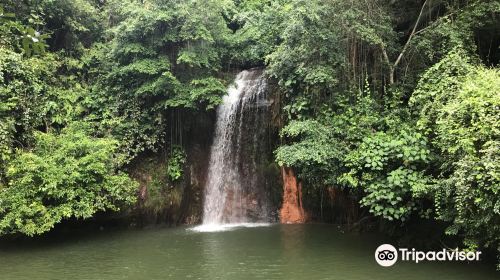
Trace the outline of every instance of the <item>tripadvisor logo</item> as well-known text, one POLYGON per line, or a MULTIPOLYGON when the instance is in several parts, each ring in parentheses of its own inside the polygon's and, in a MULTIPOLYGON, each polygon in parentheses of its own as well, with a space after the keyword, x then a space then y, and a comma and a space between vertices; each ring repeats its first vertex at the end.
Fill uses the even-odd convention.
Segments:
POLYGON ((398 260, 398 256, 401 261, 409 261, 417 263, 424 261, 479 261, 481 252, 479 251, 459 251, 458 249, 452 250, 448 250, 444 249, 439 251, 416 251, 414 248, 410 250, 406 248, 401 248, 397 249, 393 246, 389 244, 383 244, 378 247, 375 252, 375 259, 378 264, 382 266, 387 267, 394 265, 398 260))
POLYGON ((398 253, 395 247, 389 244, 383 244, 378 247, 375 252, 375 259, 379 265, 386 267, 394 265, 398 259, 398 253))

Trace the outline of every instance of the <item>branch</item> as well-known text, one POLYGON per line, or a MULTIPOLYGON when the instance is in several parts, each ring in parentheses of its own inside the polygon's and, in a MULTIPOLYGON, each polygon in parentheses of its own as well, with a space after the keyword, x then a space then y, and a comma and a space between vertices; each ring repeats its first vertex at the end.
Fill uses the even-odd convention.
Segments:
POLYGON ((425 7, 428 1, 429 0, 425 0, 425 1, 422 6, 416 22, 408 39, 401 52, 393 65, 393 69, 395 69, 400 62, 410 43, 412 39, 415 35, 416 34, 416 30, 419 24, 425 7))
POLYGON ((390 60, 388 56, 387 52, 383 43, 381 44, 380 45, 380 46, 384 60, 391 69, 392 69, 392 63, 391 65, 390 60))
POLYGON ((389 83, 391 86, 394 82, 394 67, 390 62, 387 52, 383 43, 380 46, 385 63, 388 65, 389 69, 389 83))
POLYGON ((421 33, 426 31, 427 30, 432 27, 434 27, 442 21, 456 14, 456 10, 455 12, 452 12, 446 15, 441 17, 442 18, 437 19, 433 22, 427 26, 415 32, 414 35, 415 36, 421 33))

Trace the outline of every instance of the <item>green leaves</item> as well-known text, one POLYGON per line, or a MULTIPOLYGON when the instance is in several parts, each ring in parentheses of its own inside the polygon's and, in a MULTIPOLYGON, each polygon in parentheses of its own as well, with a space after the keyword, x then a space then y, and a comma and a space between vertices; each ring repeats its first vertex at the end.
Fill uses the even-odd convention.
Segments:
POLYGON ((79 218, 89 218, 98 211, 113 210, 119 210, 121 206, 134 203, 137 184, 126 175, 117 171, 121 164, 120 160, 116 153, 117 141, 107 138, 94 138, 89 135, 89 130, 87 126, 79 123, 74 123, 59 134, 43 133, 36 133, 36 147, 31 151, 18 151, 14 160, 9 163, 7 170, 8 186, 0 190, 0 234, 15 233, 34 235, 48 231, 61 221, 72 217, 79 218))
POLYGON ((169 156, 169 158, 167 164, 167 175, 169 179, 173 182, 174 182, 181 178, 183 174, 184 165, 186 162, 186 155, 182 147, 178 146, 174 146, 169 156))
POLYGON ((384 132, 378 132, 365 138, 359 148, 347 155, 347 164, 350 168, 349 172, 341 176, 339 181, 352 187, 362 187, 365 195, 360 201, 362 205, 368 207, 370 212, 376 216, 381 216, 389 220, 406 221, 412 213, 422 208, 417 207, 420 198, 425 196, 431 186, 432 179, 425 174, 426 164, 429 158, 430 151, 425 140, 421 134, 410 129, 399 127, 398 131, 384 132), (352 179, 356 175, 359 179, 352 179))
POLYGON ((437 172, 439 177, 436 185, 431 190, 439 219, 451 223, 447 233, 456 235, 461 233, 471 244, 495 247, 499 244, 500 226, 497 226, 500 217, 498 193, 500 193, 500 157, 498 152, 500 145, 500 128, 498 120, 500 119, 500 72, 496 69, 489 69, 472 64, 463 51, 458 49, 451 52, 441 61, 427 71, 423 76, 411 100, 413 107, 419 114, 418 126, 428 134, 436 154, 441 154, 437 172))
POLYGON ((295 119, 300 120, 305 118, 303 117, 306 117, 309 110, 310 104, 308 99, 304 97, 298 97, 295 101, 283 107, 283 111, 285 112, 288 119, 289 120, 293 120, 295 119))
POLYGON ((212 109, 221 102, 222 95, 226 93, 226 84, 217 73, 221 66, 223 56, 226 52, 228 29, 223 16, 225 1, 162 1, 158 0, 141 3, 134 1, 114 1, 106 6, 116 19, 113 23, 111 41, 105 45, 106 51, 96 52, 100 72, 95 78, 97 82, 88 99, 87 107, 95 113, 92 117, 98 120, 102 131, 109 131, 120 141, 125 152, 131 159, 145 150, 156 150, 165 144, 166 134, 172 129, 167 126, 171 112, 175 110, 201 110, 212 109))
POLYGON ((35 59, 27 60, 23 59, 22 55, 0 47, 0 137, 2 141, 0 141, 0 182, 4 181, 4 169, 8 161, 11 157, 14 149, 19 143, 26 145, 31 144, 33 130, 37 127, 42 124, 42 117, 45 116, 44 111, 45 99, 47 91, 47 85, 39 73, 44 73, 44 65, 40 63, 35 59))
POLYGON ((27 27, 20 30, 23 35, 22 36, 21 42, 25 55, 29 57, 33 54, 43 54, 47 46, 44 42, 49 36, 46 34, 42 35, 37 31, 30 27, 27 27))
POLYGON ((192 80, 189 94, 190 99, 189 101, 193 104, 199 104, 201 108, 214 109, 217 105, 221 103, 223 94, 226 94, 227 88, 223 81, 213 77, 192 80))
POLYGON ((47 46, 45 39, 49 38, 48 34, 41 34, 41 32, 37 31, 31 26, 24 25, 16 20, 16 17, 14 13, 5 12, 4 8, 0 5, 0 46, 6 46, 17 51, 21 51, 27 58, 35 54, 43 54, 47 46))
POLYGON ((285 127, 281 132, 282 137, 289 137, 292 139, 299 140, 298 142, 290 145, 286 145, 279 147, 276 151, 276 158, 280 166, 281 165, 298 167, 302 165, 321 165, 328 164, 329 162, 337 157, 337 149, 334 143, 332 143, 330 128, 316 121, 309 120, 307 121, 294 121, 285 127))

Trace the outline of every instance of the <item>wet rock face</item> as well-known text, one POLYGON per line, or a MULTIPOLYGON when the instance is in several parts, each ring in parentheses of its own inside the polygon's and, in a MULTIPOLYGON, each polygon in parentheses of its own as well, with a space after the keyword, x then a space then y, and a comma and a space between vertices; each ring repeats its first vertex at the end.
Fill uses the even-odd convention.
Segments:
MULTIPOLYGON (((183 132, 183 146, 187 156, 187 161, 183 168, 183 176, 174 182, 167 177, 168 157, 171 143, 166 144, 166 150, 161 150, 155 153, 147 152, 137 157, 128 167, 131 176, 141 184, 137 192, 137 204, 130 211, 129 215, 133 225, 142 226, 150 224, 167 224, 171 225, 186 224, 196 224, 200 222, 202 217, 202 211, 203 187, 205 183, 214 122, 215 114, 208 112, 195 112, 184 111, 180 113, 184 121, 183 132)), ((174 135, 179 132, 173 131, 174 135)))
POLYGON ((280 211, 280 222, 289 224, 296 223, 303 223, 307 220, 306 215, 303 208, 302 201, 302 185, 295 175, 292 169, 287 167, 282 167, 283 189, 283 202, 282 207, 280 211))

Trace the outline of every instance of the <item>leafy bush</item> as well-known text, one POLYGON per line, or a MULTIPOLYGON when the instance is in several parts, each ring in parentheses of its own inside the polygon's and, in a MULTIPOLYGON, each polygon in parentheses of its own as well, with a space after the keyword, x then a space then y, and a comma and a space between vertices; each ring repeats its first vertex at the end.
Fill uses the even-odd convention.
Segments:
POLYGON ((123 150, 132 158, 145 150, 155 150, 165 144, 169 121, 169 112, 182 109, 197 110, 212 109, 222 101, 221 96, 226 93, 226 83, 216 74, 221 68, 221 59, 224 54, 229 30, 222 15, 225 3, 218 1, 166 1, 156 0, 140 4, 135 1, 111 1, 108 5, 108 12, 113 14, 112 39, 107 45, 96 44, 91 51, 92 60, 100 70, 95 78, 98 82, 87 98, 86 106, 92 113, 92 120, 98 123, 102 131, 110 131, 121 143, 123 150))
POLYGON ((36 132, 36 147, 30 151, 18 151, 14 160, 9 162, 7 170, 8 185, 4 186, 0 191, 0 234, 21 233, 29 236, 43 233, 53 228, 55 224, 69 218, 88 218, 99 211, 111 210, 116 211, 123 205, 134 203, 137 184, 122 172, 116 171, 120 165, 120 158, 116 153, 117 141, 107 138, 95 138, 91 136, 88 129, 82 124, 73 124, 58 134, 36 132))
POLYGON ((167 174, 168 178, 172 181, 175 181, 182 177, 183 173, 184 165, 186 161, 186 155, 182 147, 178 146, 174 146, 170 154, 167 164, 167 174))
POLYGON ((423 171, 430 158, 426 139, 419 133, 407 128, 391 132, 379 132, 365 138, 359 148, 350 153, 347 157, 347 165, 351 170, 340 178, 340 182, 346 183, 352 187, 362 187, 366 195, 361 200, 361 205, 369 207, 370 212, 376 216, 381 216, 389 220, 406 221, 412 213, 418 210, 423 211, 423 207, 419 203, 418 198, 424 195, 432 180, 423 171))
POLYGON ((486 246, 497 248, 500 243, 500 158, 499 154, 500 140, 500 71, 496 69, 489 69, 472 64, 462 51, 458 49, 453 51, 437 64, 425 73, 411 101, 414 108, 420 109, 418 125, 420 129, 428 134, 436 153, 441 154, 437 184, 429 191, 434 195, 437 218, 451 223, 446 233, 463 236, 466 244, 471 247, 486 246))
POLYGON ((0 182, 5 180, 4 175, 4 168, 12 153, 15 148, 30 148, 33 144, 33 133, 38 130, 48 131, 65 126, 81 113, 81 108, 77 103, 86 91, 78 80, 78 75, 71 73, 79 70, 79 66, 74 64, 74 59, 64 58, 56 54, 48 53, 42 57, 33 57, 27 58, 8 49, 0 48, 0 156, 0 163, 4 162, 0 167, 0 182), (67 71, 66 76, 62 76, 58 72, 62 70, 67 71))
MULTIPOLYGON (((372 133, 373 129, 381 127, 386 121, 382 115, 376 103, 370 95, 369 90, 353 94, 354 103, 350 102, 343 97, 337 97, 336 101, 337 111, 333 110, 325 104, 321 109, 320 114, 313 119, 304 115, 300 118, 296 113, 294 119, 282 129, 280 134, 285 143, 278 147, 275 153, 278 164, 296 168, 302 179, 307 181, 307 184, 322 187, 326 185, 339 185, 339 177, 348 170, 346 166, 346 155, 360 145, 363 138, 372 133)), ((302 106, 303 100, 299 99, 297 106, 302 106)), ((290 108, 296 106, 292 104, 290 108)))
POLYGON ((43 123, 44 111, 43 107, 47 85, 43 80, 42 75, 45 71, 36 69, 36 63, 28 63, 39 61, 36 59, 23 59, 22 55, 7 49, 0 48, 0 154, 0 184, 4 179, 4 170, 5 165, 11 157, 15 147, 20 145, 28 145, 31 141, 33 131, 43 123))
MULTIPOLYGON (((4 47, 15 51, 22 52, 25 56, 29 57, 34 54, 43 54, 47 46, 45 41, 49 36, 46 34, 42 34, 35 30, 33 26, 25 25, 18 21, 15 14, 5 10, 4 4, 0 4, 0 47, 4 47)), ((31 15, 30 22, 31 23, 35 22, 37 18, 35 15, 31 15)))

